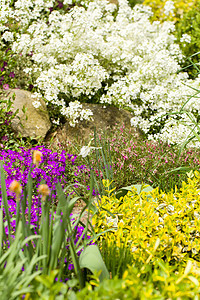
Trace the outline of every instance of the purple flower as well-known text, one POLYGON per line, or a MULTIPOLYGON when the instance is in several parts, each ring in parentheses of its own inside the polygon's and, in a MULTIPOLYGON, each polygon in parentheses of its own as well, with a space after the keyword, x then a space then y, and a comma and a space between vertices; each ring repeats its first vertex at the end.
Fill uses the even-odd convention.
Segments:
POLYGON ((8 136, 3 136, 2 139, 2 141, 8 141, 8 136))
POLYGON ((14 78, 15 77, 15 73, 14 72, 10 72, 9 76, 10 78, 14 78))
POLYGON ((4 125, 9 125, 10 124, 10 120, 5 120, 4 125))
POLYGON ((6 116, 12 116, 13 114, 13 112, 12 111, 8 111, 7 113, 6 111, 6 116))
POLYGON ((74 265, 73 264, 69 264, 68 269, 69 270, 73 270, 74 269, 74 265))
POLYGON ((2 84, 4 80, 4 76, 1 76, 0 79, 0 84, 2 84))
MULTIPOLYGON (((56 195, 55 186, 57 182, 60 182, 63 188, 67 184, 68 180, 68 170, 66 170, 66 163, 67 159, 73 165, 75 158, 73 155, 68 154, 64 151, 60 152, 62 154, 54 153, 49 149, 47 149, 43 146, 37 146, 33 148, 28 150, 21 147, 19 152, 8 150, 4 151, 4 150, 0 148, 0 160, 4 160, 4 167, 6 174, 6 183, 8 198, 10 205, 10 212, 15 214, 15 208, 11 202, 14 201, 14 196, 10 193, 9 188, 10 183, 14 180, 20 181, 23 189, 26 185, 28 180, 28 175, 32 161, 32 151, 39 150, 42 154, 42 159, 41 163, 39 167, 34 166, 31 175, 34 180, 33 201, 31 211, 31 224, 35 226, 38 220, 38 214, 41 215, 41 201, 36 192, 42 180, 46 182, 50 189, 54 191, 52 195, 52 201, 56 202, 56 195)), ((7 141, 9 137, 5 136, 2 139, 2 141, 7 141)), ((1 195, 0 197, 0 204, 1 202, 1 195)), ((26 214, 28 211, 26 209, 26 214)))
POLYGON ((61 8, 63 7, 63 3, 60 1, 56 1, 58 2, 58 6, 57 4, 58 8, 62 9, 61 8))
POLYGON ((31 84, 29 84, 28 90, 31 91, 32 91, 32 90, 34 86, 31 84))
MULTIPOLYGON (((59 181, 64 188, 68 180, 68 171, 67 167, 70 163, 74 165, 75 157, 63 151, 60 154, 56 152, 55 153, 43 146, 37 146, 27 150, 20 146, 19 151, 17 151, 0 149, 0 158, 3 162, 4 168, 6 175, 6 187, 8 199, 9 212, 12 217, 16 215, 16 204, 15 197, 9 190, 10 183, 14 180, 20 181, 23 190, 24 190, 28 180, 28 176, 31 165, 33 166, 32 174, 33 180, 33 190, 31 212, 31 224, 36 235, 37 233, 37 228, 42 211, 41 206, 41 200, 36 191, 41 182, 45 181, 50 189, 53 191, 52 200, 55 204, 57 200, 55 185, 59 181), (32 153, 35 150, 39 150, 42 154, 42 160, 38 168, 32 164, 32 153)), ((74 234, 75 234, 74 241, 77 249, 84 244, 82 242, 85 236, 81 236, 85 227, 80 226, 76 226, 74 234)), ((71 261, 65 261, 68 265, 68 271, 75 269, 71 261)), ((16 223, 14 219, 11 223, 11 230, 15 231, 16 223)), ((28 202, 25 209, 25 214, 28 215, 28 202)), ((71 222, 74 222, 73 215, 71 215, 71 222)), ((89 241, 90 237, 86 237, 88 241, 88 244, 92 244, 89 241)), ((8 234, 8 227, 5 228, 6 234, 8 234)), ((84 170, 84 165, 79 168, 84 170)), ((54 214, 49 216, 54 219, 54 214)), ((1 204, 1 192, 0 194, 0 206, 1 204)), ((69 245, 65 248, 69 251, 69 245)), ((82 249, 78 253, 79 256, 82 249)), ((4 219, 5 217, 5 210, 4 212, 4 219)))

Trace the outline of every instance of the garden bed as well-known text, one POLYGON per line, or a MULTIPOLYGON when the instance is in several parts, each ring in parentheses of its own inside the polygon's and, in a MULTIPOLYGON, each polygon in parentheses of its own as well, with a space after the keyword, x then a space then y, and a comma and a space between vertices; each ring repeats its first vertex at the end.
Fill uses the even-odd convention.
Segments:
MULTIPOLYGON (((200 72, 198 65, 199 37, 199 1, 142 1, 56 0, 2 1, 0 13, 1 26, 0 49, 0 88, 6 91, 10 88, 25 90, 35 97, 32 102, 35 110, 42 115, 39 98, 43 98, 51 125, 51 132, 61 132, 58 144, 53 140, 46 141, 37 137, 24 137, 13 130, 12 123, 18 112, 12 112, 13 99, 6 98, 0 102, 0 205, 0 299, 73 299, 129 299, 199 299, 200 289, 200 248, 199 244, 200 208, 199 114, 200 72), (106 130, 96 129, 83 140, 79 132, 81 122, 91 127, 95 114, 88 108, 102 106, 111 127, 106 130), (113 126, 121 110, 126 110, 132 126, 121 124, 113 126), (62 129, 66 124, 73 127, 72 133, 76 132, 79 138, 69 141, 68 136, 62 136, 62 129)), ((103 114, 99 113, 96 123, 102 123, 103 114)))

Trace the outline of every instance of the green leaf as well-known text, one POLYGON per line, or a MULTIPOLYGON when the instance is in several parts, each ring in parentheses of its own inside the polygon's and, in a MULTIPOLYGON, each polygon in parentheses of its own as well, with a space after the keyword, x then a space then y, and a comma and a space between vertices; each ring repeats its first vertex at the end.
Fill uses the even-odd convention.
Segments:
POLYGON ((8 205, 7 193, 6 188, 5 178, 5 174, 3 166, 3 162, 1 160, 0 165, 0 170, 1 184, 1 188, 2 200, 1 207, 4 207, 7 221, 8 223, 8 229, 9 235, 8 235, 10 243, 11 243, 11 232, 10 217, 8 205))
POLYGON ((138 195, 143 191, 149 193, 147 192, 151 192, 153 189, 154 188, 148 185, 147 187, 146 184, 135 184, 137 185, 133 185, 125 187, 124 187, 118 190, 115 195, 117 199, 120 199, 120 197, 124 197, 128 192, 128 191, 132 191, 133 187, 135 187, 137 191, 138 195))
POLYGON ((101 271, 101 273, 99 277, 100 281, 103 281, 103 279, 108 279, 109 277, 109 273, 103 260, 100 252, 98 247, 95 245, 89 245, 84 249, 79 258, 79 261, 81 269, 85 268, 90 270, 93 274, 97 272, 101 271))
POLYGON ((165 173, 168 174, 173 174, 177 173, 180 174, 185 174, 190 171, 192 170, 192 168, 188 166, 189 167, 179 167, 174 169, 167 172, 165 173))

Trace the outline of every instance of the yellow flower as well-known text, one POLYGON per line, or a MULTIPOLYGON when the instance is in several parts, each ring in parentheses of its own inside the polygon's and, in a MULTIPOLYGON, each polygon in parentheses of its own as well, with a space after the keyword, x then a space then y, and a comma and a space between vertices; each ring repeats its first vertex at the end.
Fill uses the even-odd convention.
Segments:
POLYGON ((44 201, 46 198, 46 196, 50 195, 50 190, 48 186, 49 185, 43 184, 41 184, 38 188, 38 193, 42 195, 42 200, 44 201))
POLYGON ((20 200, 20 195, 22 191, 22 188, 19 182, 15 180, 13 181, 12 181, 9 187, 9 190, 14 193, 16 194, 16 200, 20 200))
POLYGON ((42 157, 42 153, 38 150, 34 150, 33 153, 33 164, 37 165, 35 166, 38 167, 41 161, 42 157))

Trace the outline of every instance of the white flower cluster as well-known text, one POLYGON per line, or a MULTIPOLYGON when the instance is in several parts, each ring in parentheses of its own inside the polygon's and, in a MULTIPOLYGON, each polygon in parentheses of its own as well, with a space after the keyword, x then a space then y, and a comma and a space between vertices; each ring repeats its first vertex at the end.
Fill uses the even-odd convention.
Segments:
POLYGON ((69 123, 73 128, 78 122, 80 118, 81 122, 83 120, 89 120, 92 118, 93 114, 91 110, 87 109, 83 109, 81 104, 77 101, 73 101, 75 102, 70 102, 68 107, 64 107, 64 105, 61 109, 61 113, 67 117, 70 120, 69 123))
POLYGON ((6 41, 6 42, 8 41, 10 41, 8 42, 13 41, 14 37, 13 36, 13 32, 7 31, 5 31, 2 36, 2 39, 6 41))
POLYGON ((175 10, 174 2, 169 0, 169 1, 166 2, 164 8, 164 12, 167 17, 170 13, 173 15, 174 15, 174 8, 175 10))
POLYGON ((190 43, 191 41, 191 36, 187 34, 183 34, 180 40, 181 42, 190 43))
MULTIPOLYGON (((192 115, 191 113, 189 118, 188 114, 183 113, 180 120, 178 120, 172 117, 169 118, 166 123, 165 126, 157 136, 158 139, 161 135, 161 137, 170 144, 179 144, 180 142, 184 143, 188 140, 193 136, 194 136, 194 129, 196 133, 198 131, 195 127, 195 125, 197 121, 193 114, 192 115)), ((200 147, 200 141, 195 137, 190 141, 188 145, 191 147, 200 147)))
POLYGON ((40 107, 41 105, 40 101, 36 100, 32 102, 32 104, 36 109, 40 107))
MULTIPOLYGON (((15 40, 12 44, 12 50, 17 53, 21 53, 24 58, 32 62, 32 67, 24 70, 32 75, 37 94, 42 96, 49 102, 60 107, 61 114, 69 118, 71 126, 75 126, 79 119, 89 119, 92 115, 91 111, 83 109, 79 101, 83 96, 89 103, 91 97, 96 97, 96 102, 113 105, 120 107, 126 107, 133 110, 132 125, 138 126, 148 134, 153 126, 159 122, 163 116, 172 111, 178 111, 193 92, 189 85, 198 90, 200 83, 199 77, 193 81, 189 80, 186 73, 176 73, 180 68, 179 64, 183 57, 179 47, 175 42, 173 32, 175 28, 171 22, 165 22, 161 24, 157 21, 152 24, 149 20, 152 13, 150 8, 142 5, 137 5, 132 9, 128 4, 128 0, 119 0, 119 7, 105 0, 77 1, 79 4, 72 7, 65 12, 56 10, 50 12, 49 8, 54 6, 55 0, 18 0, 9 15, 19 21, 21 25, 19 33, 14 36, 15 40), (70 99, 76 100, 66 106, 70 99)), ((150 139, 159 138, 172 142, 180 142, 188 135, 184 125, 174 119, 169 118, 159 134, 149 135, 150 139)), ((197 98, 192 98, 186 107, 189 111, 200 111, 200 103, 197 98)), ((165 7, 165 14, 173 11, 173 1, 167 1, 165 7)), ((4 5, 3 13, 7 19, 6 9, 7 0, 0 0, 4 5)), ((189 37, 183 35, 183 42, 189 42, 189 37)), ((65 0, 64 5, 70 5, 73 1, 65 0)))
POLYGON ((189 44, 191 41, 191 36, 187 34, 183 34, 181 38, 180 37, 180 41, 184 47, 186 47, 188 43, 189 44))

